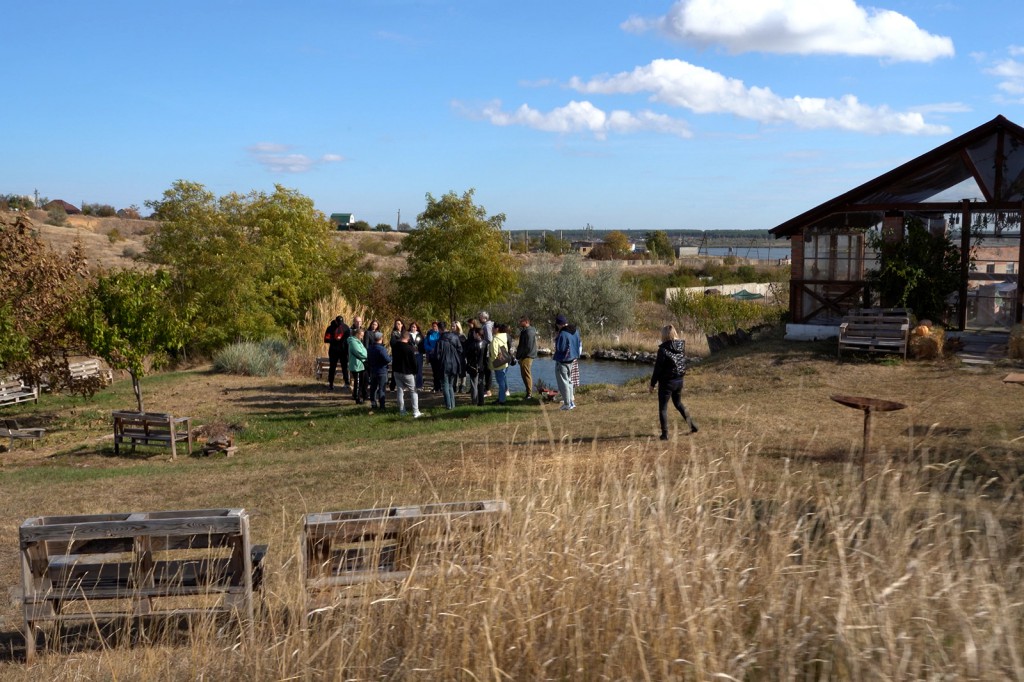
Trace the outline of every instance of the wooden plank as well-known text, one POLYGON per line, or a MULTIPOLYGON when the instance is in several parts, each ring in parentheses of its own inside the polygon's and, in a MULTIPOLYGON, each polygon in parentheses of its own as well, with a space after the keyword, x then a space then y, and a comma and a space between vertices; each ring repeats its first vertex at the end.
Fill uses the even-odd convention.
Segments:
POLYGON ((195 518, 179 518, 157 519, 142 521, 130 521, 126 520, 89 523, 72 523, 21 527, 20 534, 22 543, 73 538, 79 540, 124 537, 131 537, 140 535, 195 536, 207 534, 238 533, 241 526, 238 517, 197 517, 195 518))

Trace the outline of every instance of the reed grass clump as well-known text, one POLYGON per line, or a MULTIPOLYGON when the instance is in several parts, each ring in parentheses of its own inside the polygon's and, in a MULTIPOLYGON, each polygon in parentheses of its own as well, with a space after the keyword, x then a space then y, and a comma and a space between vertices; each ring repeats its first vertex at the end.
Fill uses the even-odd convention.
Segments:
POLYGON ((107 662, 94 670, 118 678, 132 670, 149 678, 269 679, 630 679, 1019 679, 1024 677, 1021 496, 964 480, 957 465, 920 465, 872 470, 864 484, 853 467, 829 478, 791 461, 779 477, 758 476, 750 444, 722 442, 710 447, 634 443, 621 448, 536 440, 481 477, 468 458, 452 481, 431 481, 433 489, 462 488, 468 497, 501 497, 511 504, 509 523, 487 541, 483 565, 461 566, 455 554, 445 559, 444 571, 403 582, 354 587, 313 617, 308 631, 300 626, 305 594, 297 577, 296 523, 286 515, 269 519, 272 556, 262 610, 250 635, 212 622, 192 629, 188 645, 156 649, 144 646, 103 652, 107 662))
POLYGON ((260 377, 279 376, 284 372, 290 353, 287 342, 282 339, 271 338, 258 342, 247 341, 232 344, 223 348, 214 355, 213 366, 215 371, 223 373, 260 377))
POLYGON ((294 374, 308 375, 315 362, 316 358, 327 355, 327 347, 323 339, 325 329, 336 316, 341 315, 347 324, 351 324, 353 317, 363 313, 335 289, 331 294, 315 303, 306 313, 303 320, 294 326, 291 331, 292 351, 288 367, 289 371, 294 374))

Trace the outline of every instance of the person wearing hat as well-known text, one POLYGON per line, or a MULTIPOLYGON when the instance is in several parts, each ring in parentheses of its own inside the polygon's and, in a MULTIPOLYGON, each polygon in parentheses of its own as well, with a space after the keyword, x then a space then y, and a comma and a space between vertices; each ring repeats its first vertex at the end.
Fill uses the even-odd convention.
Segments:
POLYGON ((560 409, 565 411, 575 409, 574 392, 571 376, 571 369, 573 362, 579 358, 582 345, 578 330, 575 326, 569 325, 567 319, 562 313, 556 316, 555 324, 558 330, 553 358, 556 363, 556 377, 563 404, 560 409))

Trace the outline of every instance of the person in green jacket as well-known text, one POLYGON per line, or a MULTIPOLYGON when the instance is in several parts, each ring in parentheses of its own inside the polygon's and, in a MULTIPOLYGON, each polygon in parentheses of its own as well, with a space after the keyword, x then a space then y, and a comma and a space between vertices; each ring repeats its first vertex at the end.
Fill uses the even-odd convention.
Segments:
POLYGON ((353 398, 357 404, 362 404, 367 398, 365 363, 367 356, 367 348, 363 345, 364 329, 357 329, 349 339, 349 369, 352 379, 353 398))

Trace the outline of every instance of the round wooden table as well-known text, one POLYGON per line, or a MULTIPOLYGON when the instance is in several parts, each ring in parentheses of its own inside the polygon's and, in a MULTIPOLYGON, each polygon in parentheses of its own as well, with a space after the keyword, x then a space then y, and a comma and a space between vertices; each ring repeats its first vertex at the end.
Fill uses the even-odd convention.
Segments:
POLYGON ((871 445, 872 429, 872 412, 887 412, 905 409, 907 405, 898 402, 875 398, 858 396, 836 395, 831 395, 830 399, 845 406, 862 410, 864 415, 863 443, 861 457, 862 480, 865 476, 866 460, 871 445))

